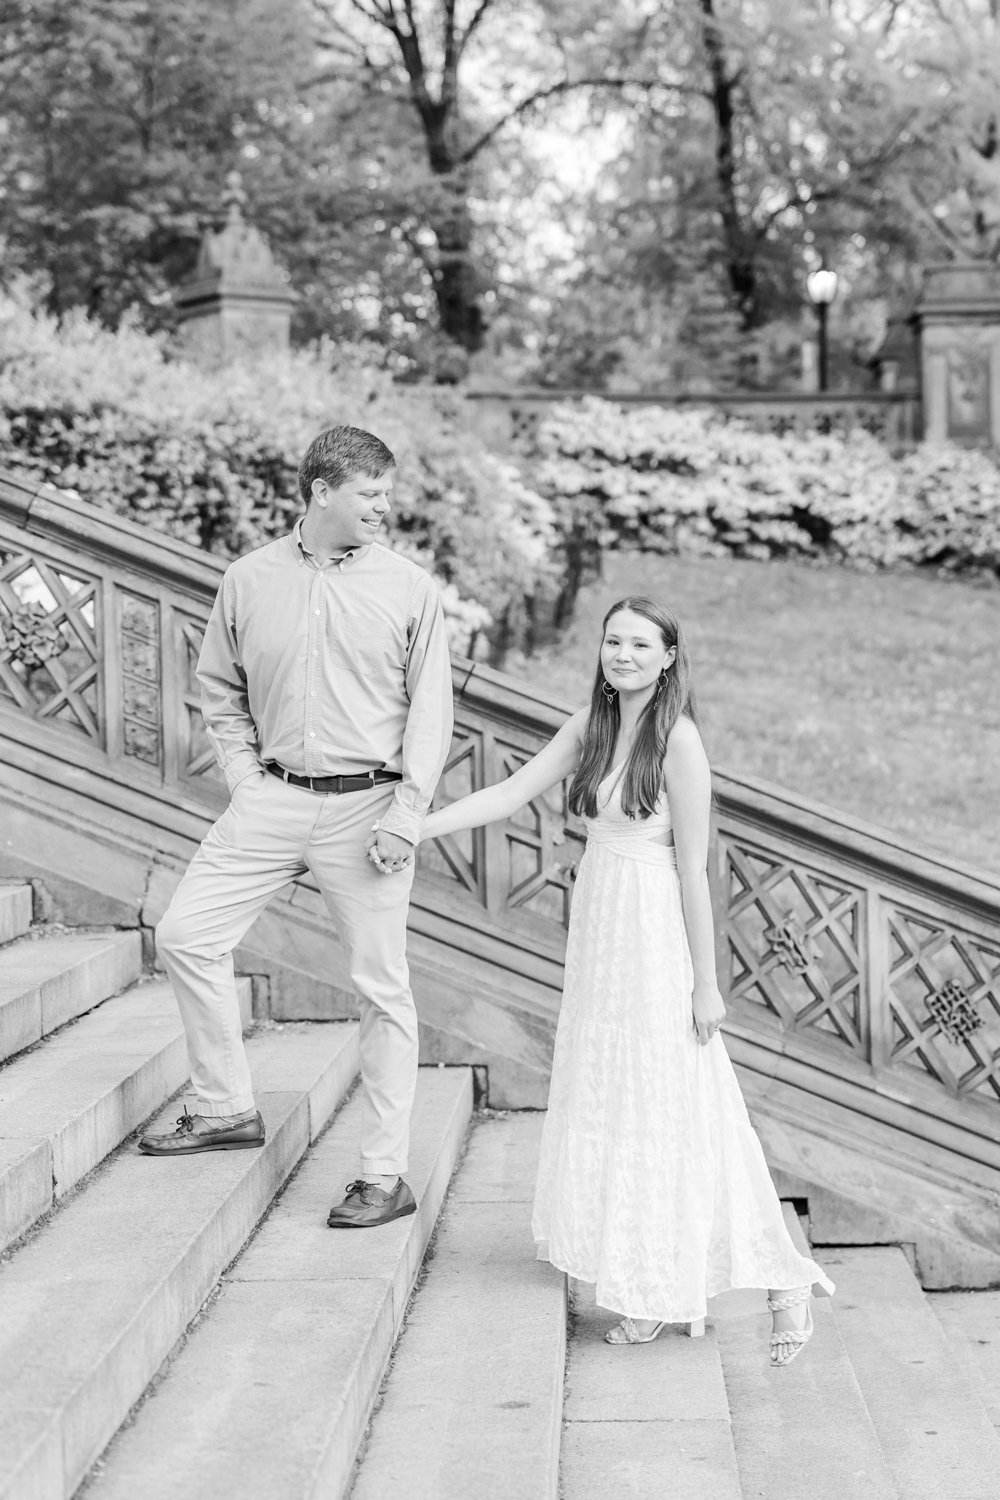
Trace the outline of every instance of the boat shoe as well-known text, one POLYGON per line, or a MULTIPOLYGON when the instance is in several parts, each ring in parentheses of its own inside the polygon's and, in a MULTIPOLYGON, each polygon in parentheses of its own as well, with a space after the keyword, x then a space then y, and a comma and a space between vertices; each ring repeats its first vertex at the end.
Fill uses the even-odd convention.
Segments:
POLYGON ((195 1116, 191 1115, 185 1106, 184 1114, 178 1119, 174 1130, 163 1134, 144 1133, 139 1142, 139 1151, 145 1154, 160 1156, 176 1156, 208 1151, 220 1151, 250 1149, 263 1146, 265 1142, 265 1126, 259 1111, 252 1120, 195 1133, 194 1126, 195 1116))
POLYGON ((327 1222, 329 1227, 342 1228, 375 1227, 415 1212, 417 1205, 410 1187, 400 1178, 391 1193, 360 1178, 347 1186, 345 1199, 330 1210, 327 1222))

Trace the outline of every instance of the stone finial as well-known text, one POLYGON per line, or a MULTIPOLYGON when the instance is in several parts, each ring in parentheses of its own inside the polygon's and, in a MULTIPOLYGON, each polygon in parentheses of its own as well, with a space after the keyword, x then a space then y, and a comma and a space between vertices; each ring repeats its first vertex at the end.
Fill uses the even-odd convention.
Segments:
POLYGON ((243 217, 247 196, 239 171, 228 172, 222 202, 227 214, 221 230, 209 230, 203 238, 193 276, 179 287, 174 299, 180 325, 180 341, 195 356, 213 363, 246 353, 279 352, 288 348, 291 311, 295 296, 265 237, 243 217))

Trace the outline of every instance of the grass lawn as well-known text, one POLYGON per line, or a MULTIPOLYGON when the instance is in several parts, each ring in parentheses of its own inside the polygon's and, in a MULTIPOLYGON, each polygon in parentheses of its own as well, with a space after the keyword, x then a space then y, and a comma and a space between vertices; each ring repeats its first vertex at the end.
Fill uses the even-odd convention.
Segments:
POLYGON ((580 593, 574 621, 559 647, 508 662, 510 674, 572 703, 587 703, 597 660, 601 618, 609 605, 631 591, 661 598, 675 609, 687 633, 709 755, 721 770, 760 777, 867 820, 959 862, 1000 874, 1000 590, 908 574, 871 574, 836 568, 821 569, 789 563, 607 553, 603 580, 580 593))

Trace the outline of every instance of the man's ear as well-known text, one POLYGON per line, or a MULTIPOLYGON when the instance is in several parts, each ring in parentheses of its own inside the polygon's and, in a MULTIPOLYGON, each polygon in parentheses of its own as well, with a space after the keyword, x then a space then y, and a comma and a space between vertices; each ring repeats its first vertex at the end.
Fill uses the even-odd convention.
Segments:
POLYGON ((321 508, 327 508, 329 490, 326 481, 321 478, 313 479, 311 487, 311 496, 321 508))

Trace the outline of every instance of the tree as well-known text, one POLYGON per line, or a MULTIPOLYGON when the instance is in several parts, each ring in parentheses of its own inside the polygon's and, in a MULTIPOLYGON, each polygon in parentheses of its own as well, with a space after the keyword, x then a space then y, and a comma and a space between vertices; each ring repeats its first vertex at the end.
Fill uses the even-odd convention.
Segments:
MULTIPOLYGON (((644 32, 646 74, 665 57, 671 82, 679 71, 691 89, 682 102, 651 87, 616 115, 622 141, 612 193, 605 179, 589 201, 590 234, 578 287, 620 289, 626 266, 632 266, 631 286, 647 292, 647 324, 672 317, 683 339, 677 311, 702 287, 729 299, 743 349, 767 340, 769 330, 800 315, 805 271, 827 257, 844 273, 845 290, 870 300, 912 291, 919 267, 928 258, 997 251, 981 227, 1000 228, 1000 196, 993 107, 1000 76, 993 0, 969 0, 952 8, 927 0, 862 4, 842 0, 673 0, 644 32)), ((547 364, 554 376, 570 351, 559 338, 547 364)))
POLYGON ((6 144, 0 175, 0 233, 6 241, 5 269, 26 270, 40 283, 47 308, 57 314, 76 304, 112 321, 133 301, 154 310, 192 258, 204 220, 218 209, 222 179, 238 155, 248 153, 260 137, 274 134, 275 115, 290 119, 295 102, 293 63, 300 15, 297 0, 277 8, 270 0, 93 0, 38 0, 34 5, 9 4, 4 12, 0 58, 0 123, 6 144))
MULTIPOLYGON (((342 76, 344 67, 378 76, 381 87, 389 92, 393 78, 404 91, 421 132, 428 177, 422 194, 425 232, 411 236, 410 244, 425 266, 433 286, 442 332, 472 353, 482 346, 485 329, 482 296, 486 287, 472 199, 483 184, 482 162, 507 130, 549 102, 585 90, 619 91, 644 86, 627 65, 628 39, 621 40, 612 70, 607 67, 608 49, 598 30, 603 24, 602 8, 585 0, 572 8, 556 0, 530 7, 491 0, 401 0, 315 0, 324 22, 322 41, 333 67, 316 81, 342 76), (492 90, 500 105, 489 112, 480 96, 473 100, 466 82, 471 50, 480 42, 499 77, 492 90)), ((654 80, 663 87, 662 71, 654 80)))

